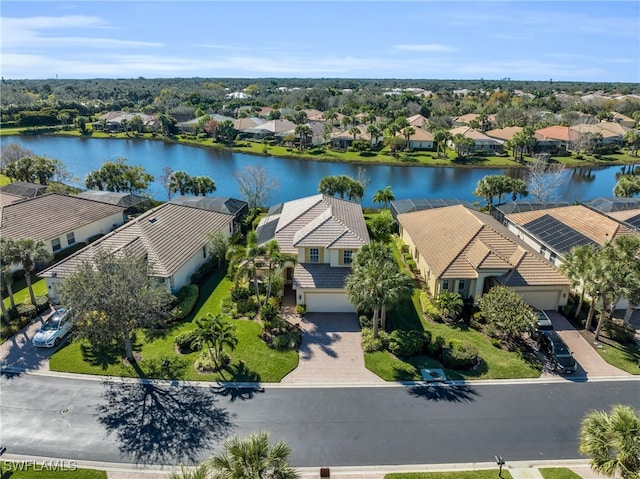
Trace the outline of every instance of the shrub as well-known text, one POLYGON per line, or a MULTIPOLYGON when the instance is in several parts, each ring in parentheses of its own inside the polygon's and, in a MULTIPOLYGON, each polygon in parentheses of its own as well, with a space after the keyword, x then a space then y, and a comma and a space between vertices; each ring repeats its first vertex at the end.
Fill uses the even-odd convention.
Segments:
POLYGON ((201 349, 201 345, 196 341, 197 337, 197 334, 195 330, 186 331, 181 333, 175 337, 174 342, 181 354, 187 354, 201 349))
POLYGON ((30 321, 36 318, 37 314, 37 310, 35 305, 28 303, 24 303, 20 304, 17 304, 16 307, 17 314, 24 317, 29 318, 29 322, 30 321))
POLYGON ((456 341, 453 347, 444 348, 442 352, 442 363, 446 368, 458 370, 465 370, 470 369, 476 365, 478 358, 478 351, 476 347, 468 343, 463 343, 461 341, 459 345, 456 341))
POLYGON ((360 315, 359 318, 359 322, 361 329, 364 328, 372 328, 373 324, 372 318, 371 318, 366 315, 360 315))
POLYGON ((619 343, 623 344, 634 341, 635 329, 631 324, 627 323, 620 319, 613 319, 605 322, 602 327, 606 335, 611 339, 619 343))
POLYGON ((237 303, 237 310, 239 314, 244 315, 248 313, 253 313, 257 312, 258 308, 258 304, 255 298, 251 297, 242 300, 237 303))
POLYGON ((401 251, 403 254, 407 253, 407 254, 409 253, 409 249, 408 245, 404 244, 401 247, 401 251))
POLYGON ((306 304, 297 304, 295 307, 295 309, 296 313, 302 315, 306 314, 306 304))
POLYGON ((46 311, 50 308, 49 299, 48 295, 44 295, 40 296, 36 296, 36 305, 35 303, 37 314, 40 314, 46 311))
POLYGON ((260 315, 263 322, 267 323, 271 322, 278 317, 278 312, 277 308, 270 304, 267 304, 260 309, 260 315))
POLYGON ((193 310, 197 302, 199 295, 199 287, 195 284, 190 284, 181 288, 176 295, 176 301, 177 305, 173 312, 175 319, 180 320, 186 318, 193 310))
POLYGON ((190 278, 190 283, 193 284, 199 284, 202 279, 202 276, 200 272, 196 272, 192 274, 190 278))
POLYGON ((399 357, 408 357, 413 356, 421 352, 425 343, 425 337, 421 331, 413 330, 406 331, 402 330, 394 330, 389 336, 389 350, 395 355, 399 357))
POLYGON ((389 337, 387 333, 383 331, 379 331, 379 337, 374 339, 373 334, 373 330, 370 328, 362 328, 362 347, 364 352, 373 352, 386 349, 389 343, 389 337))
POLYGON ((439 357, 443 348, 445 344, 444 338, 438 335, 431 342, 427 344, 426 350, 426 354, 431 357, 435 358, 439 357))
POLYGON ((424 291, 420 293, 420 302, 423 313, 427 315, 431 319, 435 321, 440 321, 441 317, 439 312, 437 308, 433 304, 430 299, 428 293, 424 291))
POLYGON ((248 287, 238 286, 232 288, 230 292, 232 300, 237 303, 243 300, 250 299, 251 293, 248 287))
POLYGON ((272 346, 277 349, 297 349, 300 344, 302 336, 300 331, 296 330, 291 330, 286 333, 274 336, 272 342, 272 346))
POLYGON ((216 264, 213 260, 213 258, 210 258, 202 264, 198 270, 198 274, 199 272, 202 278, 203 278, 211 274, 215 268, 216 264))
POLYGON ((417 266, 415 261, 412 259, 411 259, 407 261, 407 265, 411 270, 412 271, 416 271, 417 266))

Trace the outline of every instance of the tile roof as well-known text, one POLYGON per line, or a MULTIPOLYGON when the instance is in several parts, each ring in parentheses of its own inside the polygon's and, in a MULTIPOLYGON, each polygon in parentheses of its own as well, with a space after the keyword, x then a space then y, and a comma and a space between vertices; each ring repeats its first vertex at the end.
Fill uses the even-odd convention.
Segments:
POLYGON ((0 208, 11 203, 25 199, 24 198, 24 197, 1 191, 0 192, 0 208))
POLYGON ((514 135, 522 131, 524 128, 516 126, 512 126, 498 129, 493 129, 485 132, 486 135, 490 137, 495 138, 506 141, 512 139, 514 135))
POLYGON ((115 214, 124 212, 124 207, 72 196, 53 193, 26 199, 2 206, 2 217, 0 225, 0 234, 9 238, 30 238, 43 241, 55 238, 84 226, 109 217, 115 214))
POLYGON ((66 277, 72 274, 79 264, 94 257, 98 251, 114 252, 126 248, 132 248, 140 254, 147 254, 152 266, 152 276, 163 277, 170 277, 176 272, 199 250, 207 243, 209 235, 226 228, 233 219, 232 215, 195 208, 165 203, 147 212, 58 263, 42 271, 40 277, 66 277))
POLYGON ((441 278, 476 278, 480 270, 509 273, 513 268, 519 271, 511 274, 510 278, 519 277, 521 282, 528 285, 568 284, 568 280, 554 267, 516 236, 492 217, 461 205, 456 205, 435 209, 399 214, 398 220, 402 227, 408 234, 436 277, 441 278))
POLYGON ((495 138, 489 136, 481 132, 467 126, 460 126, 449 130, 452 137, 457 134, 460 134, 467 138, 471 138, 475 141, 483 141, 496 144, 501 144, 502 140, 495 138))
POLYGON ((570 128, 565 126, 552 126, 540 129, 535 131, 536 137, 540 140, 558 140, 567 142, 576 140, 578 136, 578 133, 570 128))
POLYGON ((509 221, 526 229, 526 225, 531 223, 545 216, 550 217, 554 219, 593 241, 596 245, 602 245, 611 240, 616 236, 620 234, 634 234, 631 230, 610 218, 582 205, 572 205, 570 206, 547 209, 511 214, 505 216, 509 221))
POLYGON ((332 267, 328 264, 297 263, 294 269, 293 289, 316 288, 340 289, 344 288, 347 278, 351 272, 351 268, 345 267, 332 267))
POLYGON ((320 194, 283 203, 271 208, 267 216, 262 219, 257 229, 259 243, 263 244, 272 239, 276 239, 282 251, 289 253, 297 253, 297 246, 316 246, 328 248, 358 248, 370 242, 361 207, 358 203, 320 194))
POLYGON ((417 114, 407 118, 407 120, 411 126, 417 127, 421 128, 428 123, 428 119, 422 115, 421 114, 417 114))

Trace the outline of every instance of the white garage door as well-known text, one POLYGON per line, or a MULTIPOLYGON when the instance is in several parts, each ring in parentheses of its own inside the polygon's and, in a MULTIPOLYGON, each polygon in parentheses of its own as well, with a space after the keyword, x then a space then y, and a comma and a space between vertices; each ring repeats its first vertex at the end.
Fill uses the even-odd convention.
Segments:
POLYGON ((307 292, 305 296, 307 311, 310 312, 355 312, 354 306, 347 301, 345 293, 311 293, 307 292))
POLYGON ((534 307, 541 310, 557 310, 561 293, 557 290, 537 291, 528 291, 518 291, 522 296, 525 302, 534 307))

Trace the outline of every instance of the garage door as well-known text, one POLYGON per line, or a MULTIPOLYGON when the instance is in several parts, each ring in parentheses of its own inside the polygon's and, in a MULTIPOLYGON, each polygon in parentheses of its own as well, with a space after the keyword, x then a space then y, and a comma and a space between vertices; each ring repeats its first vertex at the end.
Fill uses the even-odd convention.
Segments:
POLYGON ((305 296, 307 309, 308 312, 355 312, 354 306, 348 302, 344 293, 311 293, 307 292, 305 296))
POLYGON ((541 310, 557 310, 561 293, 557 290, 548 290, 546 291, 518 291, 522 296, 525 302, 534 307, 541 310))

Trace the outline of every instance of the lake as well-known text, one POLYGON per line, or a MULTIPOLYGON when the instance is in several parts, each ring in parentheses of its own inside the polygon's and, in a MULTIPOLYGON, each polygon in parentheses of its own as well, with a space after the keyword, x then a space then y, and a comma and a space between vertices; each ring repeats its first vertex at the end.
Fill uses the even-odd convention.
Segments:
MULTIPOLYGON (((216 196, 242 197, 232 173, 248 166, 263 166, 272 178, 277 179, 280 186, 271 193, 270 204, 315 194, 321 178, 332 175, 358 176, 359 166, 341 163, 267 157, 167 143, 161 141, 124 139, 103 139, 43 136, 25 137, 12 136, 1 138, 2 144, 17 143, 39 155, 61 160, 75 177, 74 186, 83 187, 83 180, 87 173, 98 168, 106 161, 126 158, 129 164, 142 166, 157 179, 148 190, 151 195, 160 200, 166 200, 166 193, 159 181, 163 168, 169 165, 174 171, 182 170, 193 176, 210 176, 217 185, 216 196)), ((472 168, 362 165, 370 182, 362 202, 363 206, 372 206, 371 197, 378 190, 390 185, 397 199, 416 198, 455 198, 472 202, 478 200, 472 193, 482 176, 504 174, 521 178, 527 170, 514 168, 472 168)), ((598 168, 572 168, 569 180, 558 194, 558 199, 567 201, 586 200, 601 196, 611 197, 616 181, 616 174, 622 171, 621 165, 598 168)))

